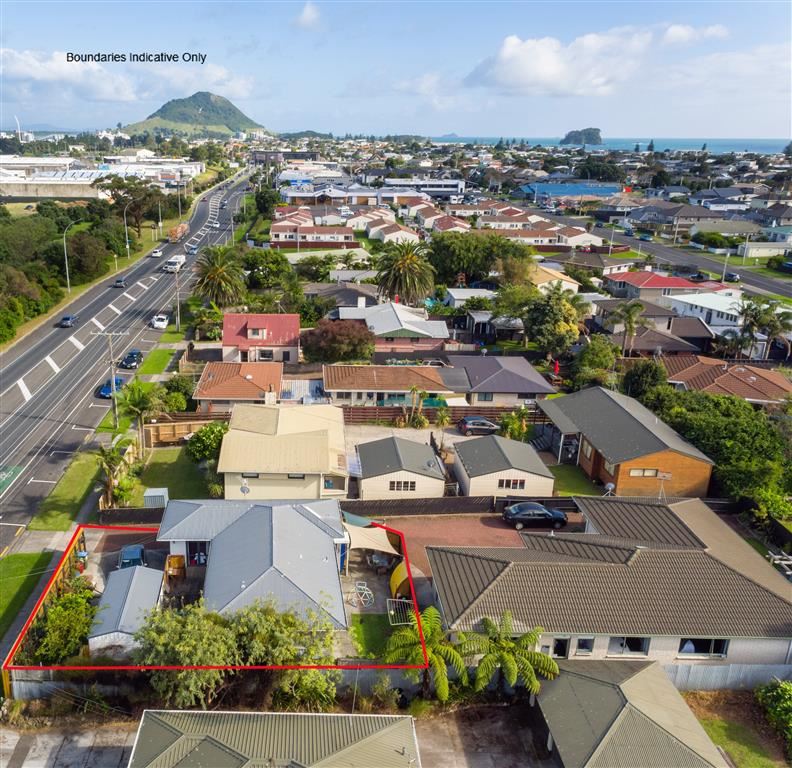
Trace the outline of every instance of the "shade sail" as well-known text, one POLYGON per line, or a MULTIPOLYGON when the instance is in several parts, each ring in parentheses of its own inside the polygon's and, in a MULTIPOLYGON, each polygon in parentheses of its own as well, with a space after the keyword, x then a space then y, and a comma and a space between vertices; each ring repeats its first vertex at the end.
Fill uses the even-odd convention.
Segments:
POLYGON ((375 527, 362 527, 355 525, 349 525, 344 522, 344 527, 349 537, 349 545, 350 549, 362 548, 385 552, 395 555, 401 556, 400 551, 393 545, 387 531, 381 528, 375 527))

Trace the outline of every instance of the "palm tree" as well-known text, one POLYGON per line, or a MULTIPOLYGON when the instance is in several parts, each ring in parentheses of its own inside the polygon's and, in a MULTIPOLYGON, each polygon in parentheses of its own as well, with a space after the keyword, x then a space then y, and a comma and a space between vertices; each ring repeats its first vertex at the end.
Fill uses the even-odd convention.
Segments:
POLYGON ((431 690, 430 686, 433 678, 438 701, 446 701, 449 694, 448 671, 449 666, 455 671, 463 685, 467 685, 468 679, 466 665, 456 645, 450 642, 443 627, 440 612, 433 606, 429 606, 420 613, 420 630, 418 613, 411 609, 409 616, 410 623, 396 630, 389 638, 383 660, 387 663, 403 662, 413 665, 423 665, 428 662, 428 667, 421 672, 421 694, 424 699, 429 699, 431 690), (424 658, 424 645, 427 653, 424 658))
POLYGON ((198 280, 195 286, 196 294, 216 304, 220 307, 227 307, 241 300, 245 290, 245 279, 242 267, 230 251, 217 247, 205 249, 197 261, 197 268, 198 280))
POLYGON ((379 270, 376 278, 381 295, 392 298, 398 295, 406 304, 415 304, 433 293, 435 270, 426 257, 426 246, 421 243, 400 242, 389 244, 379 260, 379 270))
POLYGON ((757 336, 765 325, 768 318, 768 306, 765 299, 761 297, 752 297, 742 301, 738 304, 733 305, 738 314, 742 320, 742 325, 741 332, 745 342, 748 347, 748 358, 752 357, 756 341, 757 336))
POLYGON ((112 506, 115 490, 115 482, 118 471, 124 462, 124 457, 120 445, 117 444, 108 446, 100 446, 95 453, 98 458, 100 470, 102 471, 105 487, 105 499, 108 506, 112 506))
POLYGON ((544 630, 539 626, 515 639, 511 611, 504 611, 498 623, 487 617, 482 618, 483 632, 467 636, 459 649, 463 655, 481 655, 482 659, 478 662, 474 683, 474 690, 483 691, 498 671, 498 688, 502 693, 505 683, 513 687, 519 680, 532 694, 537 694, 541 688, 536 673, 548 679, 553 679, 560 673, 555 661, 548 655, 534 650, 544 630))
POLYGON ((633 340, 638 327, 647 327, 649 323, 642 315, 645 306, 639 301, 634 300, 621 303, 616 306, 609 318, 608 322, 613 326, 620 324, 624 326, 622 345, 622 357, 627 356, 627 351, 631 354, 632 350, 633 340))
POLYGON ((440 406, 436 409, 435 416, 435 424, 437 428, 441 429, 441 439, 439 448, 441 455, 444 448, 445 432, 445 428, 449 425, 451 420, 449 408, 440 406))
POLYGON ((151 412, 155 399, 152 394, 153 390, 147 390, 139 380, 135 379, 117 395, 119 407, 135 418, 138 434, 141 457, 145 457, 144 424, 145 416, 151 412))
POLYGON ((768 310, 763 325, 763 329, 767 337, 764 352, 764 358, 768 359, 772 341, 777 339, 784 343, 787 349, 786 360, 790 357, 792 345, 788 337, 792 332, 792 311, 786 310, 778 311, 781 305, 776 301, 770 301, 768 305, 768 310))
POLYGON ((739 355, 745 343, 745 339, 741 333, 735 329, 728 329, 714 340, 712 348, 714 353, 725 358, 737 358, 739 355))

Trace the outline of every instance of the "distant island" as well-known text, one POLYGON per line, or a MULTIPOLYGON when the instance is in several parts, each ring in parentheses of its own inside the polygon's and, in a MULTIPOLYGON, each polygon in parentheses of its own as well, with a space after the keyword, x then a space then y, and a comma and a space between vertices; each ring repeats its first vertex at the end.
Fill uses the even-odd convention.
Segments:
POLYGON ((601 145, 603 142, 600 129, 596 128, 585 128, 587 129, 569 131, 559 143, 561 145, 601 145))

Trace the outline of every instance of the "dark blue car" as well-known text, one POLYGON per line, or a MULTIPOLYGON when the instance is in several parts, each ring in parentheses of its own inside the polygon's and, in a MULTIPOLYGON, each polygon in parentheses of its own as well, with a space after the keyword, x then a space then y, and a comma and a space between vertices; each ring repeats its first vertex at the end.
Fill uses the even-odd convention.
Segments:
POLYGON ((119 554, 119 559, 118 568, 124 568, 145 565, 144 552, 144 547, 138 544, 123 546, 119 554))
MULTIPOLYGON (((112 396, 112 383, 109 378, 99 390, 98 396, 105 399, 110 399, 112 396)), ((115 376, 115 389, 117 393, 124 386, 124 381, 121 377, 115 376)))

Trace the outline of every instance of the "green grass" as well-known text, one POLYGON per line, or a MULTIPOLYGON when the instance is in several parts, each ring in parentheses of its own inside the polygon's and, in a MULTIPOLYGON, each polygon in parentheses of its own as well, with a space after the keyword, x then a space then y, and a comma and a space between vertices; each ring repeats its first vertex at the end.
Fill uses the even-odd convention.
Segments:
POLYGON ((556 479, 555 488, 555 495, 564 496, 587 495, 598 495, 601 491, 584 473, 578 466, 568 465, 557 465, 548 467, 556 479))
POLYGON ((493 344, 486 345, 485 348, 490 352, 499 353, 497 352, 516 351, 524 352, 527 351, 538 351, 538 346, 536 342, 528 342, 527 345, 521 340, 503 340, 493 344))
POLYGON ((772 279, 776 279, 784 281, 792 281, 792 273, 777 270, 767 267, 755 267, 747 266, 743 268, 746 273, 759 274, 772 279))
POLYGON ((173 356, 174 351, 169 349, 154 349, 146 355, 142 365, 138 370, 138 374, 145 375, 154 375, 163 373, 168 366, 173 356))
POLYGON ((700 718, 700 722, 704 729, 715 744, 725 750, 731 757, 737 768, 780 768, 785 764, 774 759, 765 749, 759 735, 754 731, 740 724, 719 718, 700 718))
POLYGON ((4 636, 7 631, 22 609, 25 602, 41 578, 42 574, 47 568, 52 558, 52 552, 30 553, 11 554, 0 560, 0 637, 4 636))
POLYGON ((171 447, 167 448, 156 448, 151 451, 148 463, 136 483, 130 503, 134 507, 143 505, 143 492, 148 488, 168 487, 169 497, 173 499, 196 499, 207 498, 208 492, 204 475, 198 465, 189 458, 184 447, 171 447))
POLYGON ((360 657, 378 659, 383 655, 392 629, 387 614, 352 614, 349 631, 352 639, 357 648, 360 657))
POLYGON ((133 418, 119 409, 119 426, 117 430, 114 426, 113 412, 111 407, 96 429, 97 432, 110 433, 120 432, 125 433, 130 429, 133 423, 133 418))
MULTIPOLYGON (((185 337, 185 330, 176 331, 175 323, 171 323, 163 333, 160 338, 160 343, 177 343, 183 341, 185 337)), ((182 328, 186 327, 182 320, 182 328)))
POLYGON ((60 479, 52 492, 41 504, 38 511, 28 526, 30 530, 68 531, 84 502, 99 479, 100 473, 98 457, 93 453, 84 451, 77 454, 60 479))

